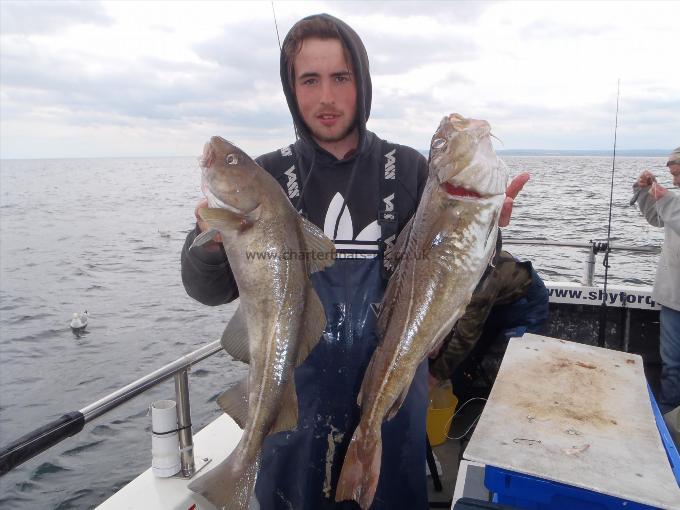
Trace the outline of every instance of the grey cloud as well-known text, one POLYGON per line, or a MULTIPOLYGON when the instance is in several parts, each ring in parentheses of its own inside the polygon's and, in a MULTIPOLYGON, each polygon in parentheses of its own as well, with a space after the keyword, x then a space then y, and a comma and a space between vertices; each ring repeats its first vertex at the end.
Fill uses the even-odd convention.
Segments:
MULTIPOLYGON (((245 26, 241 25, 225 28, 220 36, 194 47, 196 54, 204 60, 217 63, 231 76, 242 76, 245 87, 249 80, 279 81, 279 50, 272 21, 254 21, 245 26)), ((456 35, 454 31, 449 32, 445 41, 425 34, 407 37, 378 30, 363 30, 357 27, 368 51, 372 74, 400 74, 426 64, 440 61, 451 62, 469 60, 479 55, 478 46, 475 42, 456 35)))
MULTIPOLYGON (((559 105, 549 107, 525 104, 490 101, 478 112, 499 128, 497 132, 505 144, 503 148, 523 148, 610 149, 613 142, 615 119, 615 104, 610 101, 584 106, 585 111, 564 108, 559 105)), ((659 139, 659 133, 677 133, 680 129, 680 101, 676 98, 653 100, 633 97, 621 102, 618 120, 618 147, 622 149, 662 146, 664 141, 659 139)))
POLYGON ((666 97, 654 99, 652 98, 635 98, 625 100, 622 105, 626 110, 626 114, 633 114, 637 115, 652 112, 656 115, 666 113, 680 121, 680 97, 666 97))
POLYGON ((104 8, 99 2, 89 1, 60 1, 0 1, 0 31, 4 34, 24 34, 57 32, 71 25, 84 24, 109 25, 113 21, 106 13, 104 8))
MULTIPOLYGON (((488 101, 483 108, 498 120, 547 122, 551 123, 561 123, 565 125, 587 125, 588 129, 595 128, 606 130, 610 127, 613 132, 615 120, 615 102, 603 102, 598 104, 584 106, 587 110, 587 116, 581 117, 583 113, 580 109, 576 111, 564 108, 559 105, 551 106, 539 106, 531 104, 509 103, 493 101, 488 101)), ((652 125, 658 123, 674 123, 680 130, 680 98, 672 97, 659 99, 641 98, 633 96, 621 100, 619 112, 619 123, 620 127, 626 128, 623 123, 627 124, 628 129, 645 124, 652 125)))
POLYGON ((191 92, 196 91, 179 80, 172 82, 159 79, 162 73, 154 71, 150 66, 143 63, 134 63, 124 72, 111 68, 106 73, 95 75, 88 75, 79 70, 77 59, 64 57, 57 61, 38 56, 28 59, 24 55, 10 54, 3 54, 2 59, 3 74, 2 79, 3 87, 11 100, 16 97, 17 90, 41 92, 33 97, 36 101, 42 97, 44 105, 57 106, 79 110, 107 111, 111 113, 151 116, 164 118, 163 109, 158 107, 191 98, 191 92))
POLYGON ((374 90, 371 112, 371 119, 375 120, 396 119, 403 118, 407 109, 413 106, 420 107, 431 105, 433 101, 432 95, 428 93, 424 94, 416 94, 412 93, 395 95, 389 95, 379 90, 374 90))
POLYGON ((278 81, 279 71, 279 50, 274 27, 272 22, 258 21, 254 21, 236 26, 225 26, 222 35, 197 45, 193 49, 198 56, 204 60, 219 64, 231 76, 243 76, 243 82, 261 79, 278 81))
POLYGON ((452 31, 445 40, 424 34, 418 37, 408 36, 402 36, 377 32, 366 34, 364 41, 368 51, 372 74, 400 74, 430 63, 439 62, 449 63, 470 60, 476 57, 479 53, 479 46, 473 41, 457 35, 452 31))
POLYGON ((28 43, 12 46, 1 54, 2 77, 1 83, 10 103, 24 103, 30 110, 42 107, 64 109, 73 112, 73 121, 84 122, 91 114, 93 121, 101 121, 100 114, 136 118, 140 117, 166 120, 199 117, 222 120, 224 105, 229 105, 230 111, 238 111, 259 95, 273 96, 280 91, 276 71, 267 68, 256 58, 250 60, 244 56, 239 60, 230 57, 237 55, 239 50, 221 51, 223 41, 217 41, 210 49, 219 60, 219 66, 169 62, 158 59, 130 59, 123 70, 112 64, 105 67, 107 71, 96 74, 84 72, 79 55, 62 55, 57 58, 50 58, 37 51, 28 43), (222 104, 222 108, 214 108, 215 101, 222 104))

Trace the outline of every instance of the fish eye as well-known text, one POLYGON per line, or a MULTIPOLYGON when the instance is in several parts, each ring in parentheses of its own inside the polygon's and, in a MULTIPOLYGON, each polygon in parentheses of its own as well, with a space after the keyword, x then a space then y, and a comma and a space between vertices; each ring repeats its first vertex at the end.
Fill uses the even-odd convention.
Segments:
POLYGON ((444 147, 447 143, 447 140, 443 138, 436 138, 432 143, 431 147, 434 149, 440 149, 444 147))
POLYGON ((238 164, 238 156, 235 154, 230 154, 226 156, 226 164, 230 165, 234 165, 238 164))

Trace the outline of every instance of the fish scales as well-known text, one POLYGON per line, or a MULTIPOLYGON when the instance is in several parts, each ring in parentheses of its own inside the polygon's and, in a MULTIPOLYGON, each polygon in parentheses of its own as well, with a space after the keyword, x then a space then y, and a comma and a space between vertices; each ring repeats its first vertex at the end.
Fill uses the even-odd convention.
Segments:
POLYGON ((438 346, 464 311, 495 250, 498 220, 507 182, 507 173, 503 163, 496 156, 490 141, 490 127, 486 121, 467 119, 457 114, 451 114, 442 120, 431 144, 428 179, 417 211, 396 242, 391 256, 397 266, 386 290, 378 322, 378 331, 381 341, 372 358, 363 380, 358 400, 362 413, 346 454, 336 492, 336 501, 354 499, 365 510, 372 504, 379 476, 382 448, 381 423, 397 414, 419 365, 438 346))

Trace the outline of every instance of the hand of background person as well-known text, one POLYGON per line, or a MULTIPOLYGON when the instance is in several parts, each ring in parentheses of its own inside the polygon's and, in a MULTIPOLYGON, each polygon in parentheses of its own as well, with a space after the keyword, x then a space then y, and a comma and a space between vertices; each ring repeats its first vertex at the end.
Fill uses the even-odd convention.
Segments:
POLYGON ((501 211, 499 219, 499 226, 502 227, 509 225, 513 207, 514 200, 523 188, 526 183, 530 178, 530 173, 526 172, 523 172, 512 179, 506 190, 506 196, 501 211))
POLYGON ((640 187, 647 187, 651 185, 656 182, 655 176, 648 170, 644 170, 639 176, 635 184, 640 187))
MULTIPOLYGON (((199 209, 209 207, 207 198, 202 198, 197 204, 194 211, 198 227, 202 233, 209 229, 209 227, 205 221, 203 221, 199 215, 199 209)), ((210 251, 210 244, 217 245, 222 242, 221 234, 216 234, 213 240, 214 244, 210 243, 205 245, 210 251)))
POLYGON ((651 187, 649 193, 655 201, 658 200, 667 194, 667 189, 661 185, 656 182, 654 182, 651 187))
POLYGON ((649 194, 654 201, 658 200, 667 194, 667 189, 659 184, 658 183, 655 176, 648 170, 644 170, 639 176, 635 184, 640 187, 644 188, 646 187, 650 187, 649 194))

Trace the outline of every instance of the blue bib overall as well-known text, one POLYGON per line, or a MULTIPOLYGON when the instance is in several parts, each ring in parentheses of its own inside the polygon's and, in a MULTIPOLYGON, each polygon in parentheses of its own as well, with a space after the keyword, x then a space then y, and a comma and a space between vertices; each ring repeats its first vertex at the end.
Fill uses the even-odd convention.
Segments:
MULTIPOLYGON (((261 465, 255 491, 261 510, 280 509, 355 509, 359 506, 353 502, 335 503, 335 490, 347 447, 361 415, 356 400, 362 381, 364 372, 378 341, 374 330, 376 319, 374 308, 381 300, 384 288, 380 260, 376 259, 340 259, 330 268, 313 276, 312 280, 326 312, 327 325, 319 344, 295 373, 299 404, 298 430, 271 435, 265 440, 261 465)), ((415 510, 427 508, 425 425, 427 402, 427 363, 423 362, 418 369, 407 397, 397 415, 382 426, 383 448, 380 479, 372 510, 415 510)))
MULTIPOLYGON (((261 510, 342 510, 359 508, 354 501, 335 503, 335 491, 345 454, 361 413, 356 401, 366 368, 379 340, 375 332, 377 305, 381 302, 387 281, 381 256, 366 258, 338 258, 333 266, 311 276, 315 289, 324 306, 327 324, 322 337, 303 364, 296 369, 295 378, 299 407, 298 429, 267 436, 263 446, 261 464, 255 491, 261 510)), ((426 478, 426 443, 425 420, 428 401, 427 364, 426 360, 419 367, 406 399, 396 416, 382 426, 383 448, 380 479, 371 510, 419 510, 428 508, 426 478)), ((383 240, 395 233, 396 226, 386 227, 381 222, 383 240)))

